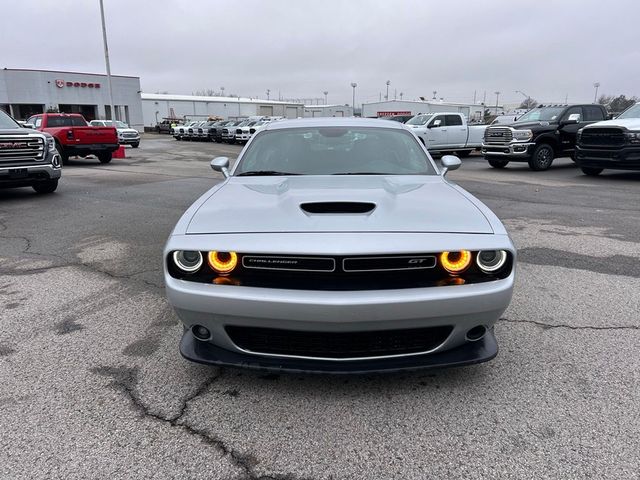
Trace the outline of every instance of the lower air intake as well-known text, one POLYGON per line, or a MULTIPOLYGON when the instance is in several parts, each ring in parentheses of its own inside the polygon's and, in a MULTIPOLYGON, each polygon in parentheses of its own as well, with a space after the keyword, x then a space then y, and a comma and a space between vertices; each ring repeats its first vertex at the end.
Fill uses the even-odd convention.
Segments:
POLYGON ((361 202, 316 202, 312 203, 304 203, 300 205, 300 208, 307 213, 316 214, 359 214, 371 212, 375 209, 376 205, 375 203, 361 202))

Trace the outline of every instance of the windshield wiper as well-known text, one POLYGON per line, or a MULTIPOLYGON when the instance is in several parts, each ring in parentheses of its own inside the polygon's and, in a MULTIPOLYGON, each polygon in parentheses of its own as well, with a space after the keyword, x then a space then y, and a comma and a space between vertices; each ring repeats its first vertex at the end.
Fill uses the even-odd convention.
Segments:
POLYGON ((301 175, 297 173, 292 173, 284 172, 269 170, 261 170, 259 171, 249 171, 240 173, 235 176, 284 176, 301 175))

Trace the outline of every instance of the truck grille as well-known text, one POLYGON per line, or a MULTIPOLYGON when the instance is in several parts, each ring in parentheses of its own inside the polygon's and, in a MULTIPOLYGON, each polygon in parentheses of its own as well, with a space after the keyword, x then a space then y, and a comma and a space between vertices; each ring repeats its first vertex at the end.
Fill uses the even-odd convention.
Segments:
POLYGON ((580 139, 580 145, 583 146, 616 146, 615 147, 624 145, 625 139, 624 130, 617 128, 585 128, 582 132, 580 139))
POLYGON ((25 159, 42 160, 45 154, 45 144, 42 138, 38 137, 0 137, 0 162, 7 161, 12 161, 25 159))
POLYGON ((452 332, 452 326, 437 326, 422 328, 374 331, 340 332, 301 331, 254 327, 226 326, 225 329, 233 343, 241 349, 256 353, 291 356, 336 359, 352 359, 414 354, 431 351, 442 344, 452 332))
POLYGON ((125 132, 124 134, 123 132, 123 137, 126 138, 135 138, 139 135, 138 134, 131 132, 125 132))
POLYGON ((513 138, 512 130, 507 127, 490 127, 485 130, 484 141, 485 144, 506 144, 511 142, 513 138))

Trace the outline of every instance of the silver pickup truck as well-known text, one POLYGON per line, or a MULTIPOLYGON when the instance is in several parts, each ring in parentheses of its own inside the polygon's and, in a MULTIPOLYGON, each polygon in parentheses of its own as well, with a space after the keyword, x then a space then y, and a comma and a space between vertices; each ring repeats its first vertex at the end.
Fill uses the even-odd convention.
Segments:
POLYGON ((473 150, 481 147, 486 125, 468 125, 465 116, 456 112, 439 112, 435 113, 420 114, 407 121, 405 125, 415 133, 431 153, 441 154, 454 152, 463 157, 468 156, 473 150))
POLYGON ((30 186, 38 193, 51 193, 56 190, 61 173, 61 159, 56 149, 54 138, 49 134, 22 127, 8 115, 0 109, 0 188, 6 188, 30 186))

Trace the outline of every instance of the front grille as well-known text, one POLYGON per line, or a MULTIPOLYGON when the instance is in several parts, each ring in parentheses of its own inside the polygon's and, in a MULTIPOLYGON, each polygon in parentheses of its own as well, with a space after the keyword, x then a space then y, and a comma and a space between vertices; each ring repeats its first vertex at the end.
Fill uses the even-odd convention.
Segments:
POLYGON ((624 130, 617 128, 587 128, 582 131, 580 139, 580 146, 588 146, 623 146, 625 142, 624 130))
POLYGON ((224 134, 228 134, 229 132, 229 130, 227 129, 223 129, 222 132, 223 136, 224 134))
POLYGON ((234 344, 244 350, 257 353, 291 356, 336 359, 351 359, 413 354, 431 351, 442 344, 452 332, 452 326, 438 326, 422 328, 395 330, 348 332, 324 332, 302 331, 253 327, 226 326, 225 330, 234 344))
POLYGON ((249 131, 250 134, 254 134, 256 130, 253 128, 252 127, 249 131))
POLYGON ((125 132, 124 134, 123 132, 123 137, 126 138, 135 138, 139 135, 137 133, 129 132, 125 132))
POLYGON ((43 160, 45 153, 45 143, 43 139, 39 137, 8 137, 0 136, 0 162, 8 162, 26 159, 43 160))
POLYGON ((513 134, 511 129, 507 127, 490 127, 485 130, 484 141, 485 144, 506 144, 511 142, 513 138, 513 134))
POLYGON ((236 134, 242 134, 242 130, 240 129, 236 129, 236 134))

